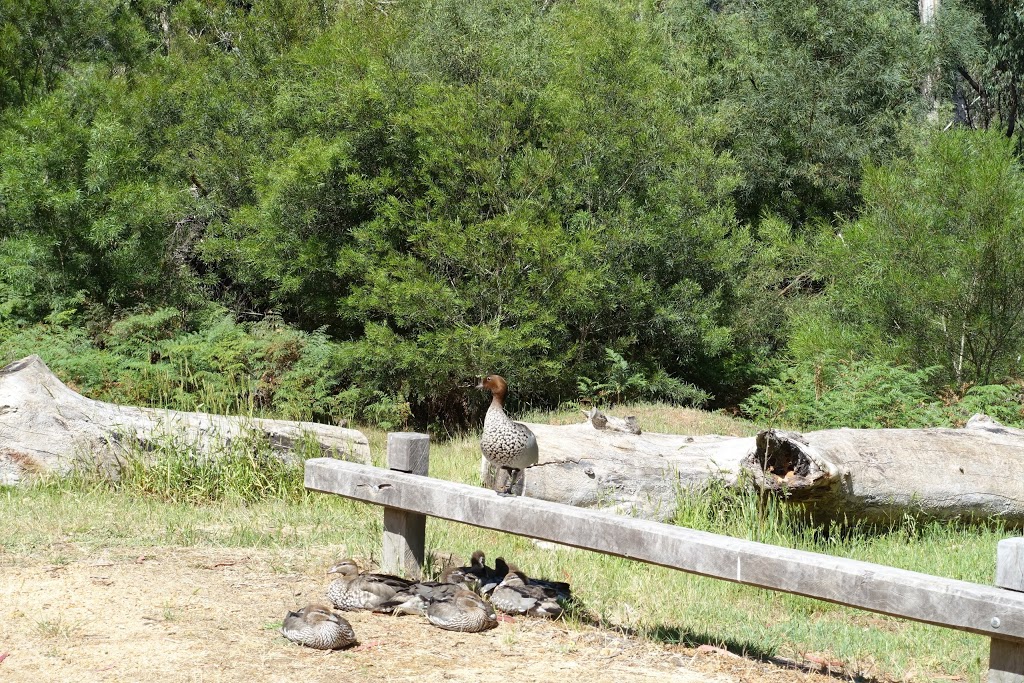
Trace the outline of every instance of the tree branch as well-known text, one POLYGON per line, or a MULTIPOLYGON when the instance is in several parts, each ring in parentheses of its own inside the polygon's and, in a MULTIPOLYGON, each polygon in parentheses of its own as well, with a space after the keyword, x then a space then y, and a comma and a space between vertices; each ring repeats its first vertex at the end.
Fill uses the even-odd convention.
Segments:
POLYGON ((958 73, 965 79, 978 94, 978 95, 985 96, 985 92, 978 82, 961 66, 957 66, 958 73))
POLYGON ((1009 120, 1007 132, 1006 134, 1008 138, 1012 138, 1014 134, 1016 124, 1019 98, 1018 96, 1017 81, 1015 77, 1011 80, 1009 92, 1011 100, 1010 103, 1010 109, 1008 115, 1009 120))

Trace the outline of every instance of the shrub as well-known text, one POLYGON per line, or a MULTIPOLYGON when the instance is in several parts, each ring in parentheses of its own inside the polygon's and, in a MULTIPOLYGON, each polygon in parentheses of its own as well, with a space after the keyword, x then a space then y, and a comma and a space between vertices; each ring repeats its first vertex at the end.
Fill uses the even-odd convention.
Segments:
POLYGON ((818 248, 817 274, 827 286, 823 297, 794 324, 790 348, 798 362, 831 350, 835 356, 873 357, 889 364, 915 369, 935 367, 934 385, 997 384, 1021 375, 1020 353, 1024 345, 1024 193, 1024 168, 1014 154, 1012 142, 995 132, 959 131, 929 135, 918 144, 912 158, 866 170, 863 192, 865 205, 859 218, 825 232, 818 248))
POLYGON ((975 413, 984 413, 1008 425, 1024 425, 1024 398, 1020 391, 1001 385, 982 385, 968 388, 963 395, 949 394, 942 401, 934 394, 933 381, 938 369, 912 370, 879 362, 847 360, 824 356, 817 361, 793 364, 766 384, 756 386, 753 395, 745 401, 741 408, 755 420, 770 426, 790 426, 802 429, 961 426, 975 413))
POLYGON ((824 357, 818 361, 794 364, 766 384, 755 386, 755 392, 741 407, 756 420, 769 425, 791 425, 802 428, 856 427, 868 428, 929 426, 941 417, 927 389, 929 379, 935 370, 912 371, 906 368, 863 361, 853 361, 824 357))

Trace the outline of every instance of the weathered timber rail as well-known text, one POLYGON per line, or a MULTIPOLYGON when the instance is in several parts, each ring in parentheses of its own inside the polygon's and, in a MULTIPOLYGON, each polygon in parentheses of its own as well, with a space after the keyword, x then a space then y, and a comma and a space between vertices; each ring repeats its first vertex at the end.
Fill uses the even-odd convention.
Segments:
POLYGON ((423 558, 422 520, 429 516, 637 560, 691 573, 794 594, 991 637, 989 683, 1024 683, 1024 538, 1006 539, 998 547, 996 586, 982 585, 860 561, 792 549, 524 497, 500 497, 492 490, 426 477, 426 436, 415 434, 389 434, 389 470, 325 458, 308 459, 305 466, 305 488, 385 506, 385 570, 394 571, 401 567, 417 574, 423 558))

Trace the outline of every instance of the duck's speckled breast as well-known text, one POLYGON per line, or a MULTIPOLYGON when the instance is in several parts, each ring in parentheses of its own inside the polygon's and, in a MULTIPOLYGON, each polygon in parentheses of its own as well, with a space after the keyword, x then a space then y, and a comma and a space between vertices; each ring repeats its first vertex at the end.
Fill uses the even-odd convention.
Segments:
POLYGON ((481 437, 481 449, 485 457, 493 463, 500 466, 521 469, 537 463, 538 453, 536 438, 532 431, 523 424, 512 421, 500 407, 492 406, 487 412, 481 437))

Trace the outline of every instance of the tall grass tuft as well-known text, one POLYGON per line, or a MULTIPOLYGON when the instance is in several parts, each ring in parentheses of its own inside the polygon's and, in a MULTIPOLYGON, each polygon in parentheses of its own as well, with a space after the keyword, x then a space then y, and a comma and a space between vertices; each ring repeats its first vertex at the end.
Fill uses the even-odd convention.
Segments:
POLYGON ((319 447, 313 440, 303 440, 292 453, 284 457, 272 449, 265 438, 253 432, 243 438, 227 441, 217 448, 199 452, 175 440, 158 441, 148 449, 136 447, 120 458, 118 467, 111 477, 99 472, 81 470, 73 474, 73 482, 67 485, 78 487, 106 487, 118 492, 155 497, 167 502, 197 504, 227 501, 245 504, 270 499, 291 502, 304 501, 308 495, 303 482, 305 459, 322 456, 319 447))
POLYGON ((955 557, 942 562, 942 569, 914 565, 913 560, 903 564, 912 550, 927 555, 933 550, 948 545, 956 546, 983 538, 987 544, 1010 534, 1003 520, 938 520, 922 518, 911 509, 881 525, 847 520, 816 520, 799 507, 786 502, 778 492, 765 493, 758 491, 751 481, 742 481, 733 488, 720 481, 713 481, 702 488, 678 491, 676 511, 670 522, 675 525, 768 544, 888 564, 895 564, 920 571, 984 582, 989 581, 982 574, 972 575, 972 570, 958 566, 955 557))
POLYGON ((713 480, 698 489, 680 489, 677 494, 677 507, 671 522, 676 525, 769 544, 796 547, 815 546, 824 531, 792 506, 784 503, 777 495, 763 494, 756 490, 751 481, 741 480, 738 485, 731 487, 719 480, 713 480))

